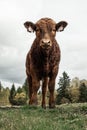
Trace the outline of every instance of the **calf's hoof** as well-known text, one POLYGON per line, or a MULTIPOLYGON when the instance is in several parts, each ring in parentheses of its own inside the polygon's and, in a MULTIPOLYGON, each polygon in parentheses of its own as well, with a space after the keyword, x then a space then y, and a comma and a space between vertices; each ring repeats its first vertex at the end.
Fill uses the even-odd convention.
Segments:
POLYGON ((55 108, 55 104, 53 103, 48 105, 50 106, 49 107, 50 109, 54 109, 55 108))
POLYGON ((37 106, 38 104, 37 100, 35 101, 31 101, 30 99, 29 104, 31 106, 37 106))
POLYGON ((46 105, 42 105, 42 108, 46 109, 46 105))

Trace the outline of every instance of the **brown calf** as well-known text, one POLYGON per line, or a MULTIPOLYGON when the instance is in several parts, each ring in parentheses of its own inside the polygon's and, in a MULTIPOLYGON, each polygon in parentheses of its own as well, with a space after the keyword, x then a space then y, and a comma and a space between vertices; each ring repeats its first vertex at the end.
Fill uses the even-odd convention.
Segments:
POLYGON ((67 22, 63 21, 60 22, 56 24, 57 23, 53 20, 49 18, 42 18, 35 24, 31 22, 25 22, 24 25, 26 28, 28 32, 36 32, 36 37, 32 45, 30 50, 27 55, 26 62, 26 71, 29 84, 29 100, 30 98, 29 104, 33 105, 37 105, 37 92, 40 86, 40 80, 42 80, 42 107, 45 108, 46 108, 45 95, 46 97, 46 90, 47 86, 48 86, 50 94, 49 99, 49 108, 54 108, 55 106, 54 94, 55 84, 55 80, 58 72, 60 59, 60 51, 59 44, 58 46, 56 39, 55 41, 56 31, 63 31, 66 26, 67 26, 67 22))

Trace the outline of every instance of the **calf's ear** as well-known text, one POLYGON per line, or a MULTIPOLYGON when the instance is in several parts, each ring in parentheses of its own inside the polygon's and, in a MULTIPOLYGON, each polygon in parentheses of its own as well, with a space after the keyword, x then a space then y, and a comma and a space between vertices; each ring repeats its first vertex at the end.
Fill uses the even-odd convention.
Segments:
POLYGON ((63 31, 64 29, 68 24, 66 21, 60 21, 60 22, 56 24, 56 30, 59 32, 63 31))
POLYGON ((34 32, 36 27, 34 23, 28 21, 24 23, 24 25, 27 30, 27 31, 31 33, 32 32, 34 32))

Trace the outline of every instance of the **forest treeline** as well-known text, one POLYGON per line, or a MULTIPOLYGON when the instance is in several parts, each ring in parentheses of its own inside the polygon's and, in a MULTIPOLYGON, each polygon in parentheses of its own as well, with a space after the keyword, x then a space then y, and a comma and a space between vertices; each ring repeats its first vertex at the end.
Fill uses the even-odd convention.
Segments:
MULTIPOLYGON (((87 102, 87 80, 79 80, 79 78, 76 78, 78 77, 72 79, 72 81, 66 72, 63 72, 61 78, 60 76, 58 83, 56 91, 55 89, 55 94, 56 104, 71 103, 82 103, 87 102)), ((27 79, 25 79, 25 81, 23 85, 18 87, 16 90, 15 85, 16 84, 12 84, 11 89, 8 88, 10 87, 5 88, 4 85, 3 87, 1 81, 0 84, 0 106, 7 105, 23 105, 28 104, 28 92, 29 94, 27 79)), ((41 90, 39 90, 38 95, 39 104, 41 101, 41 90)), ((46 98, 48 102, 49 96, 49 91, 47 91, 47 95, 46 98)))

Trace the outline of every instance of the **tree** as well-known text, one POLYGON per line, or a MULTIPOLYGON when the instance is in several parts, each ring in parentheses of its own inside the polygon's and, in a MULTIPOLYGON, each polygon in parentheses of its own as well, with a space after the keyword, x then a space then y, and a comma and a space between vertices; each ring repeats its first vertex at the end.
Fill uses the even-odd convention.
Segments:
POLYGON ((63 98, 70 100, 68 92, 68 91, 67 87, 68 88, 70 84, 70 79, 67 73, 65 72, 64 71, 62 75, 64 76, 62 77, 60 77, 59 81, 58 85, 59 83, 59 87, 57 91, 58 92, 57 99, 57 104, 61 104, 62 97, 63 98))
POLYGON ((2 85, 0 81, 0 93, 2 89, 2 85))
POLYGON ((3 91, 0 92, 0 105, 4 106, 5 105, 9 105, 9 96, 10 92, 8 88, 4 89, 6 88, 3 88, 3 91))
POLYGON ((26 78, 24 83, 22 87, 25 91, 26 93, 27 98, 28 98, 29 92, 28 82, 27 78, 26 78))
POLYGON ((69 88, 69 95, 72 103, 77 103, 79 100, 80 93, 79 88, 80 87, 72 86, 69 88))
POLYGON ((87 102, 87 85, 86 87, 85 83, 83 83, 80 85, 79 92, 80 90, 79 102, 87 102))
POLYGON ((9 100, 12 105, 16 104, 14 102, 14 98, 16 94, 15 85, 13 84, 11 88, 10 93, 9 100))
POLYGON ((21 87, 18 87, 17 92, 18 93, 22 93, 23 91, 21 87))

